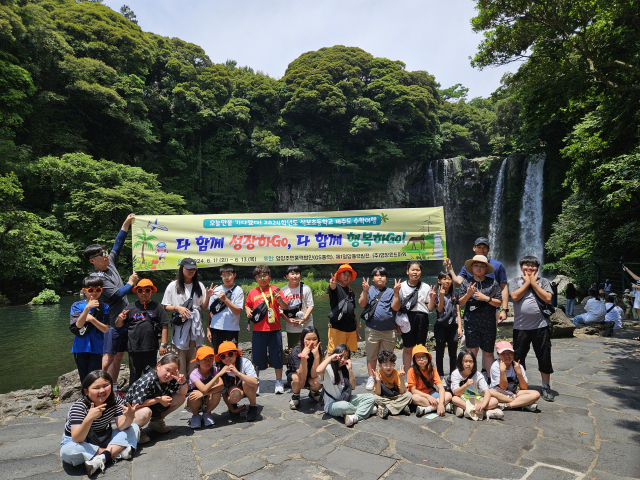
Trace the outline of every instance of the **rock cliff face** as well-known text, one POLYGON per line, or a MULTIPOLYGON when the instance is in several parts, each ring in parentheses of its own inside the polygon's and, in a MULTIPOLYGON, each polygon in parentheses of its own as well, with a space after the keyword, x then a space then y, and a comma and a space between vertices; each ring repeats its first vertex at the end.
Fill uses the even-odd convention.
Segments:
MULTIPOLYGON (((471 249, 474 239, 480 236, 488 237, 495 187, 500 167, 504 158, 494 157, 471 159, 457 157, 414 163, 403 169, 396 169, 387 181, 386 190, 370 192, 358 198, 354 206, 354 198, 342 198, 331 183, 338 180, 321 176, 301 181, 291 179, 284 182, 277 191, 277 211, 307 211, 340 210, 353 208, 364 209, 443 206, 445 211, 446 233, 450 249, 448 254, 457 269, 473 253, 471 249)), ((504 244, 505 259, 498 260, 513 262, 518 253, 510 253, 517 248, 519 231, 519 213, 525 167, 525 155, 515 154, 507 157, 507 171, 504 183, 504 214, 497 216, 503 221, 501 240, 504 244)))

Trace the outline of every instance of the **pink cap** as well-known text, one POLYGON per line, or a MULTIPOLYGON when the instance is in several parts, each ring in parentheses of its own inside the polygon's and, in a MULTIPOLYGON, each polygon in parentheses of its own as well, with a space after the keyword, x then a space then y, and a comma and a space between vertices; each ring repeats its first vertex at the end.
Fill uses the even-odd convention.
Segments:
POLYGON ((497 353, 501 353, 507 350, 509 350, 513 352, 514 350, 511 343, 507 341, 501 341, 496 344, 497 353))

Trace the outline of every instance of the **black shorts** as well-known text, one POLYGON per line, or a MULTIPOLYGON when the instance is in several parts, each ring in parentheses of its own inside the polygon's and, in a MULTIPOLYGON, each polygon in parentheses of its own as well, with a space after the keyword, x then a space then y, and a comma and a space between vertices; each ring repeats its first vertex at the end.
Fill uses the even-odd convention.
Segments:
POLYGON ((464 323, 465 341, 466 347, 470 349, 474 349, 479 347, 482 351, 493 353, 495 346, 497 334, 497 330, 494 323, 493 328, 482 326, 475 326, 468 321, 464 323))
POLYGON ((429 319, 427 313, 415 311, 411 311, 407 313, 411 327, 409 332, 401 334, 403 341, 403 347, 412 348, 418 345, 426 345, 427 338, 429 327, 429 319))
POLYGON ((435 340, 437 345, 441 345, 444 347, 445 344, 453 345, 453 344, 457 345, 458 339, 457 333, 458 329, 457 323, 453 323, 449 324, 444 322, 438 322, 436 321, 434 325, 433 331, 435 340))
POLYGON ((148 407, 150 408, 152 413, 151 417, 154 418, 160 417, 162 413, 170 408, 170 406, 166 406, 166 407, 159 403, 158 403, 148 407))
POLYGON ((550 329, 549 326, 532 330, 523 330, 513 329, 514 360, 519 362, 526 369, 525 360, 532 344, 538 363, 538 368, 541 373, 548 374, 553 374, 551 355, 551 348, 550 329))
POLYGON ((116 354, 122 352, 126 352, 128 349, 128 326, 123 326, 118 328, 111 328, 104 334, 103 353, 116 354))
MULTIPOLYGON (((289 372, 286 374, 286 378, 289 386, 290 385, 291 385, 292 378, 292 374, 296 372, 289 372)), ((309 380, 310 376, 308 373, 305 383, 305 385, 301 388, 310 388, 309 384, 309 380)))
POLYGON ((232 341, 237 347, 239 335, 239 331, 233 331, 217 329, 209 327, 209 330, 211 334, 212 340, 212 344, 214 352, 216 355, 220 345, 225 341, 232 341))

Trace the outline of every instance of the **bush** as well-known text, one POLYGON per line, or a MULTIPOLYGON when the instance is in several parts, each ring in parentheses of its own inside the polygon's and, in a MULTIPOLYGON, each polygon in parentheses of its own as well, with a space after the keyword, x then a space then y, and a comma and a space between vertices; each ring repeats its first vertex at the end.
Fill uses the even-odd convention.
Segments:
POLYGON ((44 289, 39 295, 33 298, 29 304, 32 305, 38 305, 58 303, 61 298, 52 290, 48 289, 44 289))

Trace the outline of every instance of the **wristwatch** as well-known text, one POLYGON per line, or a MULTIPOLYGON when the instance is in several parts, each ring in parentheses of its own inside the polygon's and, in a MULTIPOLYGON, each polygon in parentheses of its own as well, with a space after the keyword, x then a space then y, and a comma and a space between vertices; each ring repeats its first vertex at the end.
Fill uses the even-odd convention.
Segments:
POLYGON ((161 347, 163 347, 167 348, 168 346, 168 344, 166 343, 161 343, 161 347))
POLYGON ((504 311, 505 312, 509 312, 509 308, 503 308, 501 305, 500 310, 500 312, 504 311))

